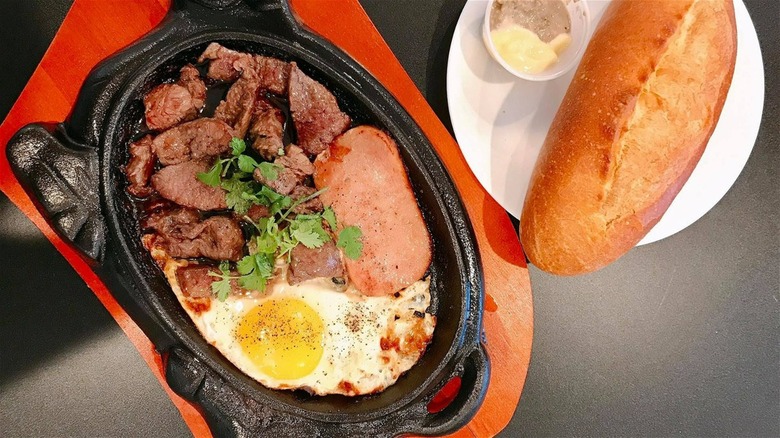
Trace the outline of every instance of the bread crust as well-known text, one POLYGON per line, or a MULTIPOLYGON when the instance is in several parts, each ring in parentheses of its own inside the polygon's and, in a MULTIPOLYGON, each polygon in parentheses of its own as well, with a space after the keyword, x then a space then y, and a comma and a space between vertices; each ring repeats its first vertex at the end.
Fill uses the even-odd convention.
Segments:
POLYGON ((594 271, 614 261, 636 245, 660 219, 695 167, 717 123, 731 83, 736 57, 736 25, 732 0, 613 0, 602 18, 548 133, 532 176, 521 219, 520 236, 528 258, 542 270, 561 275, 573 275, 594 271))

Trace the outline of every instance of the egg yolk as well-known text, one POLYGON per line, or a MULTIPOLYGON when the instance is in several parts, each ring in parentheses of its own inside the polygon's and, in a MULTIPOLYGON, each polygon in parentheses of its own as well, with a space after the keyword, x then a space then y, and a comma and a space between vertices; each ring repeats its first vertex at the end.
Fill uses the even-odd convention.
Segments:
POLYGON ((275 379, 286 380, 301 378, 311 373, 317 366, 323 354, 322 344, 324 328, 322 320, 315 310, 303 301, 298 299, 284 298, 268 300, 248 312, 242 319, 237 328, 237 338, 243 351, 261 372, 275 379))

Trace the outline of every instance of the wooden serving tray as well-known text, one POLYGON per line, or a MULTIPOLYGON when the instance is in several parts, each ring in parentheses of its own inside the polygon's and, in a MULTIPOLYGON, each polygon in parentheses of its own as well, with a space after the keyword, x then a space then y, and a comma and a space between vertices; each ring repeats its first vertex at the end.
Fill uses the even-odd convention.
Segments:
MULTIPOLYGON (((455 141, 432 110, 356 0, 291 0, 293 9, 302 23, 343 49, 379 79, 416 121, 431 141, 456 184, 471 220, 478 243, 484 270, 485 296, 484 330, 492 366, 490 384, 482 407, 468 425, 451 436, 462 437, 486 437, 495 435, 505 427, 514 413, 521 394, 530 358, 533 324, 531 288, 527 268, 516 232, 504 210, 485 192, 471 172, 455 141), (331 19, 339 16, 338 25, 331 19)), ((5 148, 10 137, 25 124, 38 121, 61 121, 67 118, 82 83, 93 66, 146 33, 162 20, 170 5, 170 0, 138 0, 130 1, 76 0, 40 64, 0 128, 0 188, 35 224, 72 265, 125 332, 169 395, 196 437, 209 437, 211 433, 198 409, 172 392, 165 381, 162 359, 149 340, 118 304, 82 257, 55 233, 14 178, 6 157, 5 148)))

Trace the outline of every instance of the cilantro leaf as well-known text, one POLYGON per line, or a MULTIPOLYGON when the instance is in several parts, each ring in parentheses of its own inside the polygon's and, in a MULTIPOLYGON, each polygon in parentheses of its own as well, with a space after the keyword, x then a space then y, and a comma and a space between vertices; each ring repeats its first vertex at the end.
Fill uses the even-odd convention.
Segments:
POLYGON ((291 235, 297 242, 302 244, 308 248, 318 248, 322 246, 325 241, 322 236, 314 230, 314 226, 312 221, 304 221, 293 227, 291 235))
POLYGON ((256 252, 266 254, 275 254, 279 246, 277 241, 274 236, 268 233, 264 233, 256 237, 255 242, 256 252))
POLYGON ((241 197, 241 193, 233 192, 229 192, 225 194, 226 198, 226 203, 229 208, 234 210, 239 214, 245 214, 249 209, 251 203, 241 197))
POLYGON ((242 154, 238 156, 238 168, 243 172, 250 173, 254 171, 254 168, 259 166, 256 160, 250 156, 242 154))
POLYGON ((217 295, 217 299, 221 302, 225 301, 229 295, 231 291, 230 279, 231 278, 227 277, 211 283, 212 292, 217 295))
POLYGON ((363 244, 361 240, 362 232, 357 226, 348 226, 339 232, 337 246, 343 248, 346 256, 356 261, 361 256, 363 248, 363 244))
POLYGON ((252 202, 244 197, 244 194, 252 190, 250 181, 242 181, 234 177, 227 180, 223 180, 221 186, 226 190, 225 199, 227 206, 235 211, 239 214, 245 214, 248 210, 252 202))
POLYGON ((237 264, 237 269, 242 275, 239 279, 239 284, 246 289, 264 291, 268 279, 273 275, 274 259, 272 254, 254 254, 243 257, 237 264))
POLYGON ((268 204, 265 204, 269 207, 271 216, 275 216, 291 206, 293 201, 290 197, 279 194, 266 186, 262 186, 258 195, 264 197, 268 200, 268 204))
POLYGON ((276 236, 279 247, 279 256, 283 255, 288 254, 288 259, 290 251, 298 244, 298 240, 291 236, 291 227, 288 227, 281 230, 276 236))
POLYGON ((328 224, 331 229, 331 230, 335 230, 337 226, 337 221, 334 212, 330 206, 327 206, 322 213, 322 217, 328 224))
POLYGON ((268 279, 257 275, 252 274, 250 275, 241 277, 239 280, 239 284, 244 288, 249 290, 260 291, 264 291, 267 284, 268 279))
POLYGON ((210 270, 208 274, 213 277, 219 278, 219 280, 211 282, 211 286, 212 292, 217 295, 217 299, 221 302, 225 302, 231 291, 231 278, 229 268, 229 262, 224 261, 219 264, 220 275, 210 270))
POLYGON ((223 169, 222 160, 217 160, 213 167, 209 171, 197 174, 197 178, 203 183, 209 186, 216 187, 220 186, 221 176, 223 169))
POLYGON ((274 267, 274 257, 266 254, 257 254, 255 257, 256 270, 254 274, 262 276, 266 278, 270 278, 273 273, 274 267))
POLYGON ((257 167, 264 178, 270 181, 278 180, 279 173, 285 168, 278 164, 268 162, 256 163, 255 161, 255 167, 257 167))
POLYGON ((230 146, 232 150, 232 154, 235 156, 240 156, 246 149, 246 144, 244 140, 236 137, 233 137, 230 142, 230 146))
POLYGON ((236 267, 239 274, 244 275, 251 273, 253 270, 255 265, 254 262, 254 255, 248 255, 239 260, 236 264, 236 267))

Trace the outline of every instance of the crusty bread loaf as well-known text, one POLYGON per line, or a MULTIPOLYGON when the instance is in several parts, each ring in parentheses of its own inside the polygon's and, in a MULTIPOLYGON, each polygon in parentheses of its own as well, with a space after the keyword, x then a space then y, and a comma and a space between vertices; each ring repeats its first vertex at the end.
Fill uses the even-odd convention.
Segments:
POLYGON ((736 28, 732 0, 612 0, 592 39, 548 133, 534 171, 522 214, 520 230, 521 240, 530 260, 541 269, 555 274, 572 275, 594 271, 614 261, 634 246, 660 219, 695 167, 719 118, 731 82, 736 56, 736 28))

